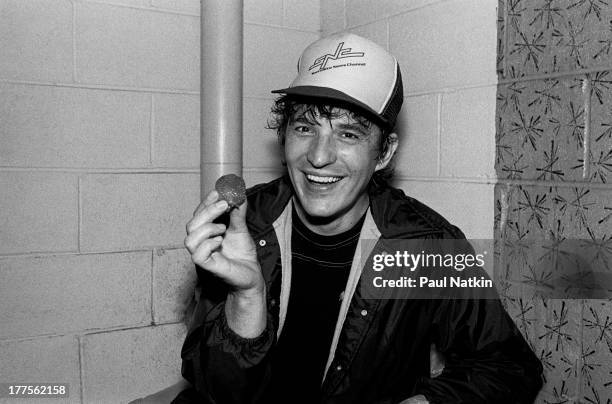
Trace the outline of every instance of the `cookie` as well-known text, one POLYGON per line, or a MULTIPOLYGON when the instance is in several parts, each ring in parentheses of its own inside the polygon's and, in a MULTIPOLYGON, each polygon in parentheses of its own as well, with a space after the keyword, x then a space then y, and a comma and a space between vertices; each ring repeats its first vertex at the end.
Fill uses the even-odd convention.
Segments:
POLYGON ((229 208, 237 207, 246 201, 246 186, 244 180, 240 177, 234 174, 229 174, 221 177, 216 181, 215 186, 216 191, 219 193, 219 198, 228 202, 229 208))

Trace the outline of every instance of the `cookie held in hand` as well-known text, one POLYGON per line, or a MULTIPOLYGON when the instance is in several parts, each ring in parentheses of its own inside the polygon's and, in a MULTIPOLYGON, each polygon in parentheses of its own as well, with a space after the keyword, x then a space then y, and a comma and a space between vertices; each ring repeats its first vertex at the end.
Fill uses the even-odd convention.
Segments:
POLYGON ((216 191, 219 193, 219 199, 227 201, 229 209, 240 206, 246 199, 246 186, 244 180, 240 177, 234 174, 229 174, 221 177, 216 181, 215 186, 216 191))

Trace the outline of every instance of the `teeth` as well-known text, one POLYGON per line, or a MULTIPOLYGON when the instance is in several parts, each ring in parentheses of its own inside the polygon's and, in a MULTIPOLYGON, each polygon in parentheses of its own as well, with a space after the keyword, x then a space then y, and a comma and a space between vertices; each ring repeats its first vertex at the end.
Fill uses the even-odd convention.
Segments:
POLYGON ((310 175, 307 175, 308 180, 314 182, 319 183, 323 183, 327 184, 334 183, 340 180, 342 178, 340 177, 324 177, 312 175, 308 174, 310 175))

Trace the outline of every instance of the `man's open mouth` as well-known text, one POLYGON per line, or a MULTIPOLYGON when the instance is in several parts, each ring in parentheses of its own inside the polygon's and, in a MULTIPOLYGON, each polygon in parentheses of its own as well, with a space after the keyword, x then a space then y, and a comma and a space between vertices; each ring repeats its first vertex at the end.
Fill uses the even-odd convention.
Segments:
POLYGON ((307 174, 306 177, 308 181, 313 183, 320 184, 330 184, 335 183, 341 180, 342 178, 343 177, 329 176, 318 176, 310 174, 307 174))

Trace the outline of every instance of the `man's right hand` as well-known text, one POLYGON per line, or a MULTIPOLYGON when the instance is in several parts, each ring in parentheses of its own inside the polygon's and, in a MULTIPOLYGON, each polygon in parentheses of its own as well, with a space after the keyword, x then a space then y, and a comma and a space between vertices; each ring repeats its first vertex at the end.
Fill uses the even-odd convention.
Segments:
POLYGON ((220 200, 217 192, 213 190, 197 208, 192 219, 187 224, 187 236, 185 240, 185 245, 191 254, 192 259, 195 264, 221 278, 236 293, 253 293, 258 289, 263 288, 263 280, 257 259, 255 246, 246 226, 246 202, 239 207, 231 209, 229 226, 212 222, 226 211, 228 205, 226 201, 220 200))
POLYGON ((226 315, 230 328, 241 336, 249 338, 255 337, 261 333, 265 327, 266 316, 265 295, 265 284, 257 258, 255 246, 246 226, 246 218, 247 202, 231 210, 229 226, 212 222, 228 209, 227 201, 219 200, 218 192, 212 191, 198 207, 186 227, 188 233, 184 243, 190 253, 194 263, 223 280, 230 288, 226 303, 226 315))

